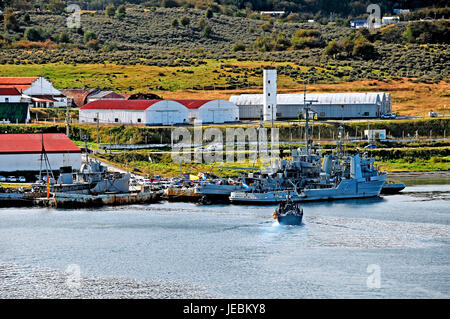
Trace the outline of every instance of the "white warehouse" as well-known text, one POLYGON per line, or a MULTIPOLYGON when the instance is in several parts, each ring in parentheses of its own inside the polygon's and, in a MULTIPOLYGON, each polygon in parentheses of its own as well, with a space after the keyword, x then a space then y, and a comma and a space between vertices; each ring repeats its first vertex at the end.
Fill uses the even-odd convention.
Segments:
POLYGON ((80 123, 96 123, 98 119, 102 124, 132 124, 155 125, 188 124, 188 109, 178 102, 165 100, 98 100, 88 103, 80 108, 79 113, 79 119, 80 123))
POLYGON ((186 107, 189 111, 189 121, 192 122, 195 120, 199 120, 203 123, 218 123, 235 122, 239 121, 239 108, 234 104, 228 101, 224 100, 179 100, 175 101, 178 102, 186 107))
MULTIPOLYGON (((312 103, 312 108, 318 119, 362 118, 373 118, 378 117, 385 113, 390 113, 392 110, 392 99, 390 93, 378 92, 372 92, 368 93, 310 93, 306 94, 306 100, 315 100, 316 102, 312 103)), ((238 96, 231 96, 229 100, 238 106, 240 119, 261 119, 263 115, 264 98, 262 94, 243 94, 238 96)), ((273 118, 284 119, 289 119, 298 118, 299 113, 303 112, 304 101, 305 97, 301 92, 297 94, 276 94, 276 116, 273 118)))

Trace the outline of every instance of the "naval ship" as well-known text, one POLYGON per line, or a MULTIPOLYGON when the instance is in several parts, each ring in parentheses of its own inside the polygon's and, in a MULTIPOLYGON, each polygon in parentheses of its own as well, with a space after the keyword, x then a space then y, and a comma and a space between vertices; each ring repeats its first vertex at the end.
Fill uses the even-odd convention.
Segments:
POLYGON ((291 201, 307 201, 328 200, 375 197, 379 195, 387 177, 386 173, 380 171, 374 164, 374 159, 370 157, 365 152, 361 158, 358 153, 351 155, 346 154, 343 150, 342 138, 343 136, 343 128, 341 125, 339 134, 339 138, 335 154, 330 154, 325 156, 323 162, 321 171, 318 180, 311 179, 303 187, 299 187, 293 183, 292 189, 279 189, 268 191, 257 192, 253 189, 242 192, 232 192, 230 195, 230 202, 240 204, 271 204, 281 202, 287 199, 289 195, 291 201))

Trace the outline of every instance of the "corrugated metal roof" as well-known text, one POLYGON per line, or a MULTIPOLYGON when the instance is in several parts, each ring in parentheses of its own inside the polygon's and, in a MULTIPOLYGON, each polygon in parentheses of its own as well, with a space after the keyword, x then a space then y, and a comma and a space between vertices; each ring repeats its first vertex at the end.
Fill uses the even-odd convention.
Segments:
POLYGON ((84 110, 89 109, 111 109, 132 110, 145 110, 154 104, 163 100, 130 100, 120 99, 116 100, 112 99, 108 99, 104 100, 98 100, 90 102, 79 108, 84 110))
POLYGON ((30 85, 39 78, 37 77, 0 77, 0 85, 30 85))
POLYGON ((206 103, 211 101, 213 100, 173 100, 185 106, 186 108, 191 109, 195 109, 199 108, 206 103))
POLYGON ((13 86, 12 88, 8 88, 0 87, 0 95, 3 96, 19 96, 21 95, 19 91, 15 88, 13 86))
POLYGON ((43 136, 45 151, 48 153, 80 153, 81 149, 74 144, 66 135, 58 133, 46 133, 42 134, 0 134, 0 154, 12 154, 35 153, 41 153, 42 149, 42 136, 43 136))
MULTIPOLYGON (((318 102, 313 104, 339 105, 342 104, 374 104, 383 102, 385 92, 370 92, 368 93, 306 93, 306 100, 318 100, 318 102)), ((243 94, 238 96, 231 96, 229 100, 237 105, 263 105, 263 94, 243 94)), ((297 94, 277 94, 277 105, 302 105, 304 102, 304 93, 299 93, 297 94)))

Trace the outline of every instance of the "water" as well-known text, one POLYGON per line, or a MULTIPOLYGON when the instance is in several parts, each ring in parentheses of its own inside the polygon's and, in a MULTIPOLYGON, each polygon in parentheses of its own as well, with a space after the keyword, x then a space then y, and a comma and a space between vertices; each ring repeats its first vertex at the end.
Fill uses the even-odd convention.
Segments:
POLYGON ((0 209, 0 261, 64 270, 71 264, 79 265, 83 274, 127 278, 167 280, 203 286, 214 297, 261 298, 450 298, 450 185, 424 185, 407 187, 401 195, 386 196, 379 199, 353 200, 304 204, 303 226, 280 226, 271 217, 274 207, 220 205, 206 206, 184 203, 166 203, 85 210, 67 210, 16 208, 0 209), (369 277, 379 279, 379 288, 366 285, 369 277), (369 264, 379 269, 379 273, 368 272, 369 264))

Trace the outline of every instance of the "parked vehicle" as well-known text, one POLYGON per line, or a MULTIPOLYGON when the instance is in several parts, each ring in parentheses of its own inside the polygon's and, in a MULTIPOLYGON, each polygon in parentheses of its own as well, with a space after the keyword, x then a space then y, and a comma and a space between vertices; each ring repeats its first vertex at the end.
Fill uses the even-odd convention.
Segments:
POLYGON ((384 113, 386 114, 382 114, 380 117, 380 118, 385 119, 396 119, 397 115, 396 113, 384 113))
POLYGON ((0 182, 6 182, 7 180, 7 178, 3 176, 0 176, 0 182))
POLYGON ((10 182, 17 182, 18 181, 17 177, 13 176, 9 176, 7 180, 10 182))
POLYGON ((21 176, 18 178, 19 182, 26 182, 26 178, 23 176, 21 176))
POLYGON ((375 149, 378 147, 376 145, 372 144, 366 146, 363 148, 368 149, 375 149))

